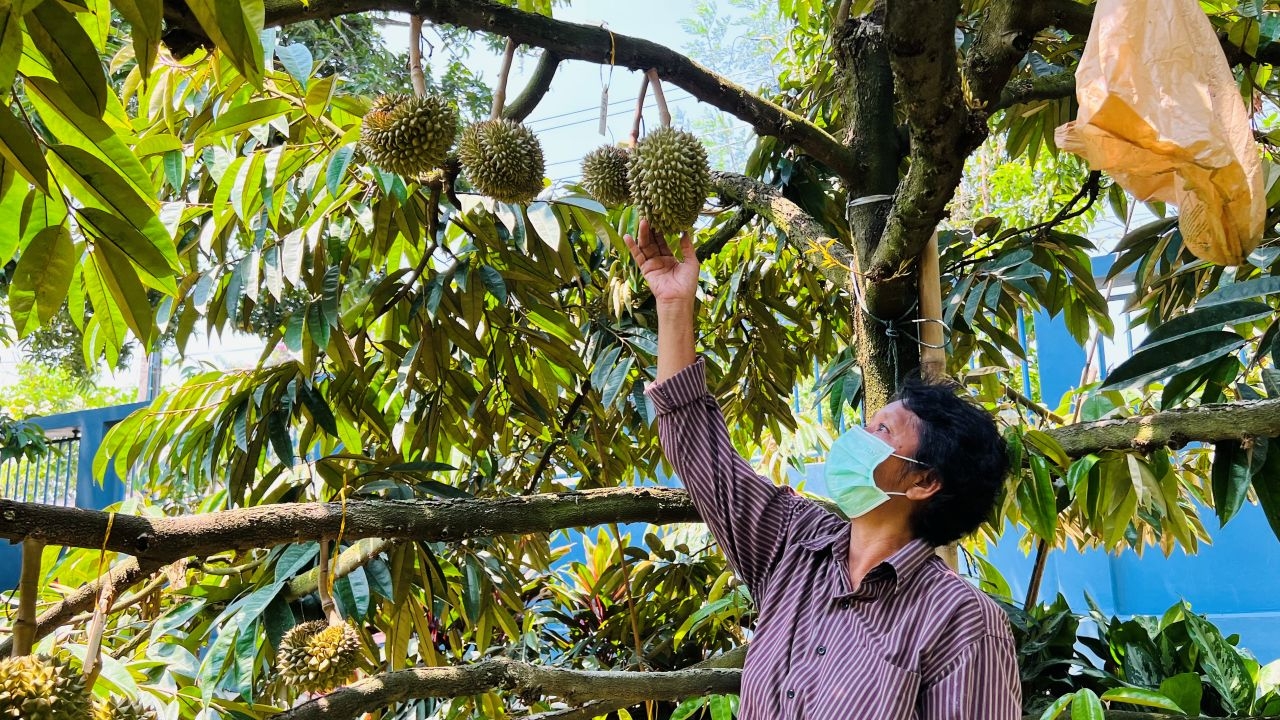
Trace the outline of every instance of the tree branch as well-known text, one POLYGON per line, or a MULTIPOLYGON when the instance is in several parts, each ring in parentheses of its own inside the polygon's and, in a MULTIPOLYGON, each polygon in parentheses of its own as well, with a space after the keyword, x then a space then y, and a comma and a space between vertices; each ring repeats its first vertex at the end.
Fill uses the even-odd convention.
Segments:
MULTIPOLYGON (((93 607, 99 595, 103 582, 110 583, 115 594, 119 594, 154 572, 161 564, 148 561, 142 564, 135 558, 128 558, 116 566, 99 581, 88 583, 49 608, 36 619, 35 640, 39 640, 66 623, 75 616, 93 607)), ((9 655, 12 649, 12 637, 0 641, 0 658, 9 655)))
POLYGON ((864 269, 869 282, 882 283, 905 273, 907 264, 913 263, 940 220, 961 179, 965 157, 986 137, 985 117, 971 118, 962 92, 954 36, 960 0, 901 0, 887 4, 885 33, 900 110, 907 119, 910 141, 910 167, 898 188, 884 233, 874 249, 869 265, 864 269))
POLYGON ((548 91, 559 66, 561 59, 556 53, 550 50, 544 50, 527 85, 519 95, 507 104, 502 114, 503 118, 519 123, 524 121, 536 108, 548 91))
MULTIPOLYGON (((367 538, 357 542, 338 555, 332 573, 332 580, 336 581, 351 574, 357 569, 367 565, 371 560, 389 549, 395 542, 377 538, 367 538)), ((318 590, 320 586, 320 567, 318 566, 286 582, 284 594, 286 601, 293 602, 318 590)))
POLYGON ((544 697, 557 697, 573 705, 602 698, 625 701, 629 704, 651 700, 674 700, 710 694, 738 692, 740 671, 723 669, 695 669, 666 672, 584 671, 545 667, 496 658, 465 667, 422 667, 385 673, 368 678, 275 716, 275 720, 318 720, 322 718, 349 718, 405 700, 473 695, 501 688, 512 691, 528 700, 544 697))
POLYGON ((1134 449, 1145 452, 1164 446, 1180 447, 1192 441, 1209 442, 1280 436, 1280 400, 1261 400, 1232 403, 1202 405, 1197 407, 1171 410, 1144 416, 1096 421, 1065 426, 1048 431, 1069 455, 1076 457, 1108 449, 1121 450, 1134 449))
MULTIPOLYGON (((619 522, 697 522, 699 517, 684 491, 656 486, 483 499, 409 501, 348 501, 344 538, 352 540, 374 537, 389 539, 409 538, 430 541, 458 541, 474 537, 541 532, 619 522)), ((157 518, 117 514, 104 548, 160 564, 185 557, 210 555, 221 551, 268 547, 338 536, 342 519, 342 505, 335 503, 283 503, 176 517, 157 518)), ((0 499, 0 538, 19 540, 32 536, 51 544, 73 547, 102 547, 109 513, 0 499)))
MULTIPOLYGON (((685 89, 695 97, 749 123, 762 135, 772 135, 797 146, 844 177, 856 176, 860 167, 853 154, 825 131, 799 115, 767 101, 744 88, 663 45, 596 26, 565 22, 486 0, 269 0, 265 1, 265 25, 276 26, 373 10, 409 12, 437 22, 505 36, 517 42, 553 51, 563 59, 615 65, 639 71, 655 69, 663 79, 685 89)), ((170 12, 165 15, 171 29, 204 35, 188 13, 170 12)))
POLYGON ((838 240, 828 235, 820 223, 794 203, 784 197, 779 189, 742 175, 722 172, 712 172, 712 188, 721 197, 734 202, 768 220, 784 234, 788 242, 814 267, 820 271, 839 287, 846 287, 850 269, 854 264, 852 252, 838 240))

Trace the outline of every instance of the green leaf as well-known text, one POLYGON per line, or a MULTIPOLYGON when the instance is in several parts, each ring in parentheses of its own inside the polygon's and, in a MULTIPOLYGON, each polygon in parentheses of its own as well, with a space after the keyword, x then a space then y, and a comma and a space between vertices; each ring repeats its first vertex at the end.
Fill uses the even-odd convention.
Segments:
POLYGON ((1254 683, 1238 650, 1229 644, 1209 621, 1191 612, 1185 612, 1186 627, 1193 642, 1201 650, 1201 662, 1210 685, 1217 690, 1228 710, 1234 713, 1247 713, 1254 696, 1254 683))
POLYGON ((313 67, 313 56, 309 49, 303 44, 295 42, 285 45, 280 45, 275 48, 275 54, 287 72, 299 85, 304 93, 307 91, 313 67))
POLYGON ((243 105, 236 106, 219 115, 206 134, 200 137, 206 142, 217 136, 238 133, 258 125, 265 124, 273 119, 289 112, 293 107, 289 101, 277 98, 272 98, 253 101, 243 105))
POLYGON ((1113 701, 1162 709, 1181 714, 1185 714, 1180 706, 1170 698, 1159 692, 1142 688, 1132 688, 1123 687, 1107 690, 1100 699, 1106 701, 1113 701))
POLYGON ((496 298, 503 304, 507 303, 508 295, 507 287, 503 277, 499 271, 492 267, 487 265, 482 265, 479 271, 482 281, 487 291, 496 298))
POLYGON ((1199 306, 1193 311, 1168 321, 1153 330, 1142 342, 1140 349, 1208 330, 1222 330, 1225 326, 1241 324, 1273 315, 1276 311, 1267 304, 1254 301, 1235 301, 1204 307, 1199 306))
POLYGON ((1077 691, 1071 703, 1071 720, 1105 720, 1105 712, 1100 700, 1094 692, 1086 688, 1077 691))
POLYGON ((708 697, 703 697, 691 698, 680 703, 672 713, 669 720, 687 720, 709 703, 708 697))
POLYGON ((1056 532, 1057 520, 1056 500, 1048 465, 1043 456, 1031 455, 1030 460, 1032 473, 1030 477, 1023 477, 1017 491, 1020 509, 1032 530, 1039 538, 1052 542, 1056 532))
POLYGON ((335 597, 341 604, 342 615, 358 623, 364 620, 369 612, 370 600, 370 585, 363 568, 357 567, 353 572, 334 583, 335 597))
POLYGON ((22 55, 23 35, 21 28, 21 12, 19 7, 15 7, 12 2, 2 2, 0 6, 0 97, 7 98, 12 87, 20 59, 22 55))
POLYGON ((348 144, 335 150, 328 164, 326 172, 326 186, 330 195, 335 198, 339 196, 343 179, 352 159, 355 148, 355 144, 348 144))
POLYGON ((48 321, 60 308, 68 292, 78 257, 70 232, 65 225, 57 225, 40 230, 22 252, 9 291, 10 309, 17 332, 21 337, 48 321))
POLYGON ((1252 476, 1251 467, 1252 452, 1243 448, 1240 441, 1232 440, 1226 440, 1216 443, 1211 475, 1215 511, 1220 521, 1220 526, 1224 526, 1239 510, 1246 499, 1252 476))
POLYGON ((709 702, 711 714, 711 720, 732 720, 732 713, 730 697, 726 695, 712 695, 709 702))
POLYGON ((1057 720, 1068 707, 1071 703, 1074 697, 1074 692, 1058 698, 1044 710, 1039 719, 1040 720, 1057 720))
POLYGON ((89 266, 101 289, 97 297, 91 296, 96 318, 98 313, 107 313, 115 330, 119 332, 121 324, 133 331, 134 335, 145 344, 150 343, 154 327, 152 310, 146 296, 146 291, 133 270, 130 261, 112 245, 107 243, 99 243, 94 245, 89 255, 89 266))
POLYGON ((46 193, 48 192, 48 167, 29 127, 12 114, 7 107, 0 107, 0 155, 7 165, 13 166, 26 180, 46 193))
POLYGON ((207 35, 222 52, 226 54, 241 73, 256 87, 260 87, 264 68, 264 55, 262 43, 259 38, 264 26, 264 0, 188 0, 188 5, 207 35))
POLYGON ((1272 438, 1268 441, 1275 444, 1276 450, 1268 453, 1261 470, 1253 476, 1252 483, 1260 505, 1276 537, 1280 539, 1280 438, 1272 438))
POLYGON ((125 220, 145 236, 155 250, 160 252, 169 268, 178 268, 178 253, 169 234, 144 196, 140 196, 118 171, 95 154, 69 145, 51 145, 50 156, 56 176, 71 187, 77 199, 88 208, 104 210, 125 220))
POLYGON ((164 153, 163 164, 166 179, 171 187, 177 192, 181 192, 185 185, 185 157, 181 151, 175 150, 164 153))
POLYGON ((27 28, 32 41, 49 62, 54 76, 70 98, 92 115, 100 118, 107 108, 107 78, 96 46, 75 17, 58 2, 41 2, 27 15, 27 28))
POLYGON ((1280 293, 1280 277, 1261 277, 1221 287, 1199 300, 1195 307, 1199 309, 1235 301, 1258 298, 1280 293))
POLYGON ((1187 672, 1167 678, 1160 683, 1159 692, 1174 701, 1182 712, 1189 715, 1199 715, 1201 711, 1201 704, 1203 692, 1203 684, 1198 673, 1192 672, 1187 672))
POLYGON ((134 226, 113 214, 97 208, 87 207, 76 212, 80 223, 98 242, 113 245, 122 255, 126 256, 141 273, 147 284, 170 295, 177 295, 177 286, 175 278, 176 250, 171 240, 165 235, 167 247, 158 248, 134 226))
POLYGON ((147 78, 156 59, 162 31, 163 11, 163 0, 112 0, 113 5, 130 25, 130 34, 140 73, 143 78, 147 78))
POLYGON ((1102 387, 1107 388, 1117 388, 1140 385, 1209 364, 1240 349, 1248 341, 1237 333, 1228 331, 1206 331, 1158 344, 1137 352, 1108 375, 1102 387))
POLYGON ((606 407, 612 407, 622 395, 622 390, 634 361, 634 356, 629 355, 610 369, 601 388, 602 404, 606 407))
POLYGON ((267 427, 271 446, 279 461, 287 466, 292 466, 294 459, 294 449, 288 426, 289 413, 281 407, 267 414, 267 427))

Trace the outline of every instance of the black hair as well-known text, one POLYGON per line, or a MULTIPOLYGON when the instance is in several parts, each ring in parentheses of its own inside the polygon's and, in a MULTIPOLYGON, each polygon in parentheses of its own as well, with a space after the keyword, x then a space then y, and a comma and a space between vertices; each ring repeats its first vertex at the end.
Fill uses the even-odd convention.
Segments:
POLYGON ((936 473, 942 488, 915 511, 911 519, 913 534, 936 547, 953 542, 973 532, 990 514, 1009 469, 1007 446, 996 425, 994 417, 967 396, 958 395, 956 384, 932 384, 910 379, 895 397, 916 417, 919 439, 915 458, 936 473))

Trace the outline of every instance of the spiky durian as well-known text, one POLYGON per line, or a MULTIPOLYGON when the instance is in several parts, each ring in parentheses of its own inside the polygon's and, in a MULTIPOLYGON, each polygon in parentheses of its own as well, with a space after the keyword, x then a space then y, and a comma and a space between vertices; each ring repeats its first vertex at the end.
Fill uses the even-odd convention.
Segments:
POLYGON ((631 193, 628 177, 628 163, 630 159, 630 152, 625 148, 614 145, 604 145, 585 155, 582 165, 582 184, 592 196, 606 206, 615 207, 629 202, 631 193))
POLYGON ((0 659, 0 718, 7 720, 84 720, 91 711, 90 699, 84 684, 83 675, 61 660, 42 657, 24 656, 0 659))
POLYGON ((521 124, 505 119, 494 119, 473 124, 464 130, 458 144, 458 155, 468 180, 483 194, 503 202, 518 203, 532 201, 542 189, 545 170, 545 161, 540 143, 532 131, 521 124))
POLYGON ((283 636, 277 655, 276 668, 285 683, 306 692, 325 692, 346 683, 351 677, 357 667, 361 645, 356 630, 348 623, 329 625, 326 621, 318 620, 296 625, 283 636))
POLYGON ((427 172, 443 163, 457 135, 458 112, 445 98, 435 95, 417 97, 401 94, 379 96, 364 118, 360 146, 371 163, 388 171, 408 176, 417 176, 427 172))
POLYGON ((710 172, 706 152, 700 140, 690 133, 665 127, 650 133, 640 140, 631 155, 628 170, 632 199, 638 205, 641 216, 647 218, 654 231, 663 234, 689 229, 696 220, 708 193, 710 182, 710 172))
POLYGON ((155 712, 130 699, 117 697, 113 697, 108 700, 95 702, 93 711, 92 720, 158 720, 155 712))

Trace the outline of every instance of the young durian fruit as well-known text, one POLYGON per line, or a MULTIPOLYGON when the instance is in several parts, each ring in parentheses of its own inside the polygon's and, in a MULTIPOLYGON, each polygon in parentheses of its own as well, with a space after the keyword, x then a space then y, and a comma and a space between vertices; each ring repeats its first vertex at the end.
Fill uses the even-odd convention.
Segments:
POLYGON ((347 683, 351 678, 358 665, 361 647, 357 631, 348 623, 331 625, 322 619, 296 625, 284 634, 277 654, 276 669, 285 683, 304 692, 325 692, 347 683))
POLYGON ((83 674, 62 660, 32 656, 0 659, 0 720, 84 720, 91 712, 90 698, 85 686, 83 674))
POLYGON ((628 174, 628 165, 631 153, 628 149, 615 145, 604 145, 585 155, 582 165, 582 179, 584 188, 603 205, 610 207, 615 207, 629 203, 631 196, 631 189, 628 174))
POLYGON ((360 148, 371 163, 385 170, 409 177, 415 177, 426 173, 444 163, 458 133, 458 112, 444 97, 436 95, 416 96, 401 94, 391 94, 379 97, 364 118, 361 134, 360 148))
POLYGON ((95 702, 93 711, 92 720, 157 720, 157 714, 153 711, 130 699, 117 697, 113 697, 109 700, 95 702))
POLYGON ((696 220, 708 194, 710 183, 710 170, 705 149, 699 139, 690 133, 663 126, 640 139, 632 153, 628 168, 632 199, 638 207, 640 216, 647 218, 654 231, 661 235, 689 229, 696 220))
POLYGON ((541 145, 534 133, 523 125, 507 119, 491 119, 473 124, 464 130, 458 144, 458 156, 468 181, 483 194, 503 202, 522 203, 532 201, 542 189, 545 170, 545 160, 541 145))

